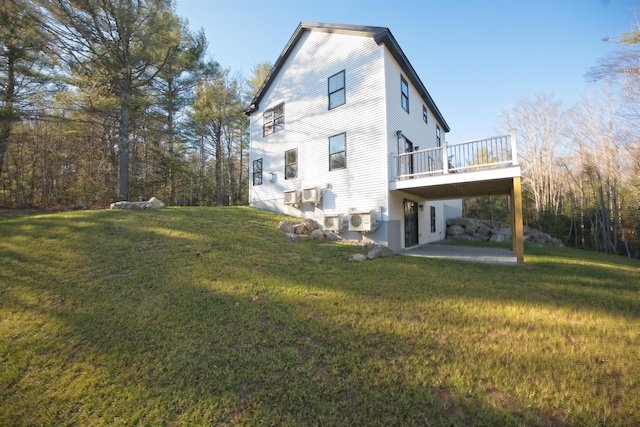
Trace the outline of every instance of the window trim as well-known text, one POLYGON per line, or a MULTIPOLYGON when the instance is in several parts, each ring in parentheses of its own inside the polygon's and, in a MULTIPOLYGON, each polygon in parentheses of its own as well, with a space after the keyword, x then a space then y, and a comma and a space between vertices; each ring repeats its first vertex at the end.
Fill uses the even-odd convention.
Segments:
POLYGON ((343 70, 329 77, 327 81, 328 99, 328 109, 331 110, 340 106, 346 104, 346 72, 343 68, 343 70), (339 75, 342 74, 342 87, 331 92, 331 79, 339 75), (332 100, 332 95, 336 94, 341 91, 343 91, 343 102, 332 106, 331 98, 332 100))
POLYGON ((428 123, 428 111, 427 107, 423 104, 423 120, 427 125, 428 123))
POLYGON ((284 171, 285 180, 294 179, 298 178, 298 151, 297 147, 292 149, 285 151, 285 155, 284 160, 285 164, 284 171), (294 152, 295 154, 295 162, 287 162, 287 158, 288 154, 294 152), (289 171, 290 173, 292 165, 294 168, 294 175, 290 177, 289 171))
POLYGON ((441 131, 439 126, 437 124, 436 127, 436 139, 437 147, 441 147, 442 146, 441 137, 441 131))
POLYGON ((255 159, 253 162, 253 186, 255 186, 262 185, 263 181, 263 158, 258 158, 260 159, 255 159), (256 172, 256 166, 259 165, 259 172, 256 172), (256 180, 257 176, 259 178, 258 183, 256 183, 257 179, 256 180))
POLYGON ((343 133, 336 134, 328 138, 329 166, 329 171, 337 170, 346 169, 347 165, 347 158, 346 154, 347 150, 347 136, 346 132, 341 132, 343 133), (343 136, 344 145, 343 150, 332 152, 331 149, 331 140, 339 136, 343 136), (339 167, 332 167, 332 162, 331 160, 333 155, 344 153, 344 162, 343 166, 339 167))
POLYGON ((284 102, 283 102, 263 112, 263 137, 270 135, 280 130, 284 129, 284 102))
POLYGON ((401 74, 401 105, 404 110, 408 113, 410 112, 409 95, 409 86, 407 80, 401 74), (404 90, 404 89, 406 86, 406 94, 404 90), (406 107, 405 104, 405 100, 406 102, 406 107))

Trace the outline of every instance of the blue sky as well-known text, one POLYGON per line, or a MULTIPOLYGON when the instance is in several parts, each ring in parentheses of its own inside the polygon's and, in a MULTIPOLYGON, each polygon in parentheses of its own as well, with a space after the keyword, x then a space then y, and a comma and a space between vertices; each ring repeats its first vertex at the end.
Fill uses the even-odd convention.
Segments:
POLYGON ((389 28, 407 56, 449 124, 451 131, 446 138, 451 143, 490 136, 501 132, 499 115, 519 98, 532 97, 539 93, 552 94, 567 107, 590 88, 584 74, 609 52, 620 47, 614 43, 601 41, 606 37, 617 39, 623 32, 633 29, 636 22, 635 10, 640 8, 640 0, 564 0, 438 1, 434 0, 390 1, 360 0, 341 1, 335 0, 177 0, 177 13, 187 19, 192 30, 203 28, 209 42, 209 56, 233 72, 249 76, 253 65, 266 60, 275 62, 300 21, 380 26, 389 28))

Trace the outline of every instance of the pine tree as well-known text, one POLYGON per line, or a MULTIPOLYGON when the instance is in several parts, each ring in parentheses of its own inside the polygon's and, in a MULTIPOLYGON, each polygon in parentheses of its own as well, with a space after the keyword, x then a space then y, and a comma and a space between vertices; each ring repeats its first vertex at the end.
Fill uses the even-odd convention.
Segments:
POLYGON ((106 74, 110 90, 119 101, 117 141, 118 155, 118 199, 129 199, 129 168, 132 139, 132 115, 136 110, 143 111, 136 103, 136 96, 141 96, 161 70, 165 67, 179 42, 181 35, 180 21, 175 14, 175 5, 169 0, 42 0, 50 19, 48 30, 56 38, 58 54, 67 66, 68 78, 72 82, 80 76, 92 75, 99 71, 106 74))

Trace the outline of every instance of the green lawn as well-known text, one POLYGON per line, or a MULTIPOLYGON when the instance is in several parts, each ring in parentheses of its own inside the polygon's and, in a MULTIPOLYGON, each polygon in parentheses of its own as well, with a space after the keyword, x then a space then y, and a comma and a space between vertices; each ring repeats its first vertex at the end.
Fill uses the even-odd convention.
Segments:
POLYGON ((0 425, 169 425, 316 426, 640 425, 640 262, 612 256, 551 247, 526 247, 524 268, 396 256, 354 264, 347 259, 362 248, 327 242, 291 242, 276 228, 282 216, 244 208, 167 208, 147 211, 80 211, 0 220, 0 425))

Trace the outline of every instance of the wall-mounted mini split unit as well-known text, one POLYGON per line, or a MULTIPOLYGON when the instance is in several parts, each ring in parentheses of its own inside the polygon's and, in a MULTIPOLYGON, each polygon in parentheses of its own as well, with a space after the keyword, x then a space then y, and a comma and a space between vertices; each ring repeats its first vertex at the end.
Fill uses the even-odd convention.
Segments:
POLYGON ((293 190, 284 191, 284 203, 288 205, 296 205, 300 204, 301 200, 300 190, 295 189, 293 190))
POLYGON ((316 205, 320 202, 324 193, 324 190, 318 187, 311 187, 302 189, 302 203, 312 203, 316 205))
POLYGON ((339 232, 343 230, 346 224, 344 220, 344 214, 324 214, 324 230, 329 231, 339 232))
POLYGON ((374 231, 378 228, 379 224, 376 211, 372 210, 370 211, 353 211, 349 213, 349 218, 348 227, 349 231, 358 231, 365 232, 374 231))

